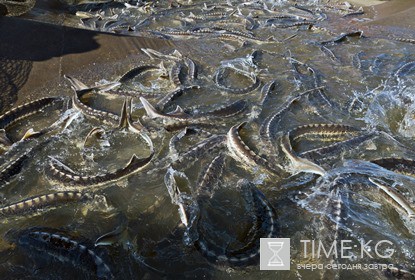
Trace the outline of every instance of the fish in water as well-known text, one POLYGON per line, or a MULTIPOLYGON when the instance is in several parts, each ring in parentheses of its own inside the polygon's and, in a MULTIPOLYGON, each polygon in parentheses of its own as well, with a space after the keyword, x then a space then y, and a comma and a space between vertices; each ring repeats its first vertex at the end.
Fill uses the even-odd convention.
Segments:
POLYGON ((410 176, 415 177, 415 161, 410 159, 389 157, 390 158, 381 158, 373 160, 371 160, 371 162, 391 171, 402 174, 410 176))
POLYGON ((153 119, 158 118, 162 119, 164 124, 165 128, 169 130, 176 129, 183 127, 195 125, 212 126, 221 125, 214 122, 213 119, 218 119, 232 117, 243 112, 247 105, 246 101, 237 101, 226 106, 215 110, 194 116, 188 114, 179 106, 177 106, 176 110, 172 112, 168 113, 164 113, 160 112, 153 107, 144 97, 140 97, 140 101, 141 101, 146 112, 149 118, 153 119))
POLYGON ((9 239, 16 239, 16 244, 36 260, 37 259, 44 259, 58 261, 69 266, 81 271, 85 274, 100 279, 113 279, 114 277, 109 266, 104 261, 102 257, 97 254, 94 250, 74 240, 55 229, 35 227, 20 231, 16 234, 13 232, 9 233, 9 239))
POLYGON ((284 135, 281 140, 281 147, 283 151, 289 160, 290 160, 291 164, 288 168, 288 170, 292 172, 290 173, 296 174, 300 172, 307 172, 312 173, 323 176, 326 174, 326 171, 320 166, 304 158, 302 158, 296 155, 291 146, 289 135, 284 135))
POLYGON ((260 167, 264 168, 272 174, 275 175, 280 174, 281 170, 278 165, 273 165, 264 158, 260 156, 251 149, 245 143, 241 138, 239 132, 242 127, 246 125, 246 121, 242 123, 231 127, 227 135, 227 147, 230 154, 236 161, 240 162, 244 165, 250 167, 260 167))
POLYGON ((117 181, 139 171, 143 170, 150 162, 152 159, 154 154, 153 150, 148 157, 144 158, 139 158, 135 155, 133 155, 128 163, 125 167, 118 169, 114 171, 103 174, 88 175, 80 174, 71 170, 71 169, 62 163, 55 159, 51 160, 47 168, 47 173, 49 178, 65 185, 87 187, 103 185, 112 182, 117 181))
POLYGON ((48 208, 65 204, 72 202, 76 202, 83 201, 92 197, 87 193, 83 193, 76 191, 65 191, 61 192, 52 193, 30 197, 18 202, 16 202, 0 208, 0 215, 3 217, 8 217, 18 215, 24 215, 28 213, 31 213, 37 210, 42 209, 48 208))
POLYGON ((408 202, 406 198, 396 190, 392 187, 387 185, 387 184, 376 178, 369 178, 369 181, 376 186, 383 192, 388 196, 390 197, 393 203, 391 204, 396 205, 397 205, 397 209, 407 214, 408 218, 413 219, 415 219, 415 211, 408 202))
POLYGON ((199 238, 195 243, 196 248, 211 262, 218 265, 227 265, 235 267, 243 267, 257 264, 260 256, 260 238, 274 238, 279 236, 279 227, 276 212, 272 206, 261 191, 257 189, 255 185, 245 179, 237 181, 237 190, 240 190, 244 195, 244 199, 248 204, 250 200, 253 208, 253 213, 249 214, 254 216, 253 219, 252 229, 250 230, 251 236, 247 236, 245 245, 241 248, 235 249, 233 250, 221 247, 215 244, 215 241, 210 239, 199 226, 198 228, 199 238))

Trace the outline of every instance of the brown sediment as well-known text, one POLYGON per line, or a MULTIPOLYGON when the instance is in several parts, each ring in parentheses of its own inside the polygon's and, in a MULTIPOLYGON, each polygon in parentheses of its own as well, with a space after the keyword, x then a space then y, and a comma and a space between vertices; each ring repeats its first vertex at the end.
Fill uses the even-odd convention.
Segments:
POLYGON ((79 76, 80 72, 88 71, 89 76, 101 75, 109 78, 114 77, 126 71, 133 63, 131 57, 145 57, 140 48, 151 48, 157 50, 174 49, 175 45, 170 41, 158 39, 112 35, 98 32, 36 22, 18 18, 11 18, 1 17, 0 25, 9 32, 0 32, 0 58, 16 61, 32 61, 32 69, 27 75, 27 80, 19 91, 19 98, 17 105, 27 101, 28 96, 34 98, 57 88, 63 89, 60 94, 72 94, 63 79, 63 74, 79 76))
MULTIPOLYGON (((352 17, 343 18, 331 23, 330 28, 335 33, 362 30, 367 37, 376 37, 392 39, 404 42, 407 41, 411 42, 410 39, 414 39, 413 30, 415 27, 415 4, 413 1, 401 0, 384 1, 376 0, 352 0, 348 1, 353 5, 355 9, 362 7, 364 11, 364 15, 359 15, 359 19, 352 17)), ((345 1, 336 1, 340 4, 345 1)))

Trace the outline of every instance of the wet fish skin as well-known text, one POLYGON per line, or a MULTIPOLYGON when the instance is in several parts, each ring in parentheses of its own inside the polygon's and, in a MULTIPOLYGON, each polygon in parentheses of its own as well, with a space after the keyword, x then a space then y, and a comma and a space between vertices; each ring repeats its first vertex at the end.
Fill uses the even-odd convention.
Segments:
POLYGON ((41 111, 47 107, 55 104, 59 102, 63 102, 63 98, 59 97, 47 97, 39 99, 21 105, 6 112, 0 116, 0 129, 5 129, 20 120, 29 116, 37 113, 41 111))
POLYGON ((214 158, 201 174, 203 175, 199 177, 195 194, 199 199, 206 196, 212 196, 214 192, 215 187, 219 180, 222 175, 224 167, 225 161, 225 155, 221 154, 214 158))
POLYGON ((51 258, 60 262, 69 264, 89 274, 92 274, 99 279, 113 279, 114 277, 110 268, 98 254, 86 246, 62 234, 58 231, 54 229, 44 228, 39 228, 35 227, 24 230, 17 234, 17 245, 22 248, 28 251, 29 254, 36 258, 51 258))
POLYGON ((120 117, 114 114, 107 112, 99 110, 94 109, 88 106, 81 102, 80 97, 77 91, 74 91, 74 94, 72 98, 72 103, 74 107, 75 108, 79 110, 84 115, 103 122, 109 125, 114 126, 118 125, 120 121, 120 117))
POLYGON ((291 163, 290 169, 293 174, 296 174, 300 172, 306 172, 313 173, 318 175, 323 176, 327 173, 326 172, 323 168, 316 164, 304 158, 297 156, 294 152, 291 146, 291 145, 288 133, 282 137, 281 142, 281 147, 283 151, 291 163))
POLYGON ((392 204, 398 206, 396 207, 405 213, 406 213, 409 219, 415 219, 415 211, 410 205, 405 197, 393 188, 389 186, 388 187, 385 183, 380 180, 376 178, 369 178, 369 181, 376 186, 392 199, 392 204))
POLYGON ((62 163, 58 164, 51 160, 47 168, 47 174, 49 178, 57 181, 66 185, 67 184, 73 186, 81 186, 85 187, 90 186, 97 186, 120 180, 125 177, 126 177, 143 169, 149 164, 153 157, 155 151, 152 151, 149 157, 143 158, 139 158, 133 155, 128 164, 124 167, 115 171, 103 174, 93 175, 84 175, 73 172, 71 172, 71 169, 62 163))
POLYGON ((30 152, 21 155, 14 159, 10 162, 2 166, 1 165, 0 174, 0 187, 7 183, 12 177, 18 174, 23 166, 24 163, 29 157, 30 152))
POLYGON ((76 191, 67 191, 63 192, 59 192, 41 195, 30 197, 18 202, 16 202, 0 208, 0 216, 7 217, 17 215, 23 215, 34 211, 39 209, 48 208, 53 206, 60 205, 72 202, 82 201, 89 198, 90 196, 89 194, 76 191))
POLYGON ((208 154, 212 154, 215 150, 219 149, 225 144, 226 136, 224 135, 212 135, 212 136, 198 143, 192 148, 188 151, 178 157, 177 161, 183 168, 183 164, 185 165, 184 168, 193 163, 204 155, 208 154))
POLYGON ((243 100, 238 100, 228 105, 223 106, 217 109, 201 114, 201 116, 204 116, 214 118, 227 118, 240 114, 246 110, 248 106, 248 104, 245 100, 241 99, 243 100))
POLYGON ((231 69, 232 68, 226 67, 222 67, 216 72, 215 77, 215 84, 220 88, 228 92, 235 94, 245 94, 253 91, 259 87, 261 83, 260 81, 256 75, 253 77, 249 75, 247 75, 239 71, 237 71, 233 69, 232 70, 252 80, 252 83, 248 86, 244 88, 235 88, 226 86, 222 81, 223 72, 227 69, 231 69))
POLYGON ((249 148, 241 138, 239 134, 240 129, 245 126, 247 122, 242 122, 242 123, 235 125, 231 127, 227 134, 227 147, 230 154, 234 159, 246 166, 253 167, 263 167, 274 175, 278 175, 278 170, 277 166, 273 166, 265 159, 261 157, 249 148))
POLYGON ((323 124, 320 123, 316 124, 311 124, 299 126, 293 129, 288 132, 291 141, 296 141, 300 138, 307 138, 307 136, 312 135, 320 136, 325 138, 329 138, 333 136, 343 135, 350 134, 355 134, 361 131, 360 130, 351 126, 347 125, 339 124, 323 124))
POLYGON ((371 132, 369 133, 365 133, 361 135, 356 136, 346 140, 334 143, 330 145, 306 151, 299 154, 299 156, 315 160, 318 159, 320 160, 324 158, 327 158, 330 153, 336 152, 338 153, 343 148, 349 146, 353 146, 358 145, 376 136, 378 134, 375 132, 371 132))
POLYGON ((272 128, 275 122, 276 122, 280 119, 282 114, 286 112, 291 106, 294 102, 296 102, 303 96, 316 90, 324 88, 325 87, 317 87, 319 88, 314 88, 303 92, 295 96, 291 97, 276 110, 273 114, 266 118, 264 122, 261 124, 260 131, 260 136, 264 138, 265 140, 269 141, 274 138, 273 137, 272 128))
POLYGON ((145 72, 151 70, 155 70, 159 69, 159 66, 157 65, 141 65, 136 67, 135 67, 124 74, 118 79, 118 82, 123 83, 124 83, 145 72))
POLYGON ((323 45, 339 43, 344 41, 348 38, 346 37, 357 37, 361 38, 365 36, 363 36, 363 31, 359 30, 360 31, 347 32, 349 33, 342 34, 337 37, 330 40, 321 42, 320 44, 323 45))
POLYGON ((225 117, 230 117, 241 112, 245 109, 245 101, 239 101, 213 111, 202 114, 196 116, 192 116, 184 112, 184 110, 179 106, 177 106, 175 111, 168 113, 164 113, 159 111, 150 104, 144 97, 140 97, 140 101, 141 101, 146 112, 149 118, 153 119, 158 118, 162 119, 164 124, 164 128, 169 131, 175 130, 186 127, 197 126, 214 126, 222 125, 212 122, 213 119, 217 119, 225 117))
POLYGON ((244 179, 237 182, 238 188, 245 188, 251 193, 255 209, 254 215, 256 216, 255 222, 253 226, 254 230, 253 238, 251 237, 247 244, 242 248, 235 250, 224 250, 217 245, 212 240, 208 240, 201 230, 199 228, 199 238, 195 243, 196 248, 211 262, 218 265, 223 265, 223 264, 235 267, 244 267, 257 264, 259 260, 259 246, 260 238, 271 238, 279 236, 279 227, 275 210, 261 192, 251 183, 244 179))
POLYGON ((402 158, 388 157, 390 158, 381 158, 369 161, 391 171, 402 174, 410 176, 415 176, 415 161, 410 159, 402 158))

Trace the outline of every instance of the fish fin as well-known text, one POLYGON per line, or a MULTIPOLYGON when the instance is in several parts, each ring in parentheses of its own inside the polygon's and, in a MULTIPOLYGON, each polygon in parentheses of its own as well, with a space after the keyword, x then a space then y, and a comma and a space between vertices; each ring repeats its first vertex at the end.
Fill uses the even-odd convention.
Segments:
POLYGON ((12 144, 12 143, 7 136, 5 129, 0 129, 0 143, 6 146, 11 146, 12 144))
POLYGON ((186 113, 185 113, 183 109, 178 105, 177 105, 176 109, 173 111, 168 113, 168 115, 172 116, 185 117, 191 117, 186 113))
POLYGON ((29 138, 36 136, 37 136, 41 133, 33 130, 35 129, 31 128, 30 129, 26 131, 26 132, 23 136, 20 141, 22 141, 29 138))
POLYGON ((144 97, 140 97, 140 101, 141 101, 146 112, 149 117, 153 119, 153 118, 157 118, 162 116, 144 97))
POLYGON ((85 138, 83 145, 84 149, 87 146, 90 140, 90 139, 93 135, 99 138, 105 133, 105 130, 103 128, 99 127, 96 127, 92 128, 85 138))
POLYGON ((118 128, 124 128, 128 129, 129 124, 128 119, 129 113, 128 115, 127 109, 128 99, 131 99, 127 97, 124 101, 122 106, 118 128))
POLYGON ((154 152, 152 151, 150 156, 145 158, 138 158, 134 153, 130 160, 125 167, 126 168, 127 168, 132 165, 139 164, 144 166, 145 164, 149 162, 149 158, 150 160, 153 156, 154 152))
POLYGON ((183 58, 183 55, 176 49, 175 49, 172 54, 174 56, 178 58, 183 58))
POLYGON ((71 84, 72 88, 76 91, 82 91, 90 88, 83 83, 77 79, 73 77, 65 75, 64 74, 64 78, 66 78, 71 84))

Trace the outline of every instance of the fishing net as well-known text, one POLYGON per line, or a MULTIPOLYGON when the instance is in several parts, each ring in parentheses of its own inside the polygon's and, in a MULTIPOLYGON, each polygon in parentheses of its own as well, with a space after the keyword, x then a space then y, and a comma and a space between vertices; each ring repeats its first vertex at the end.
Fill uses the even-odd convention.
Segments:
POLYGON ((23 60, 11 60, 4 58, 0 58, 0 92, 1 96, 0 103, 0 114, 13 106, 17 99, 17 94, 19 90, 23 87, 27 80, 32 67, 32 62, 23 60))

